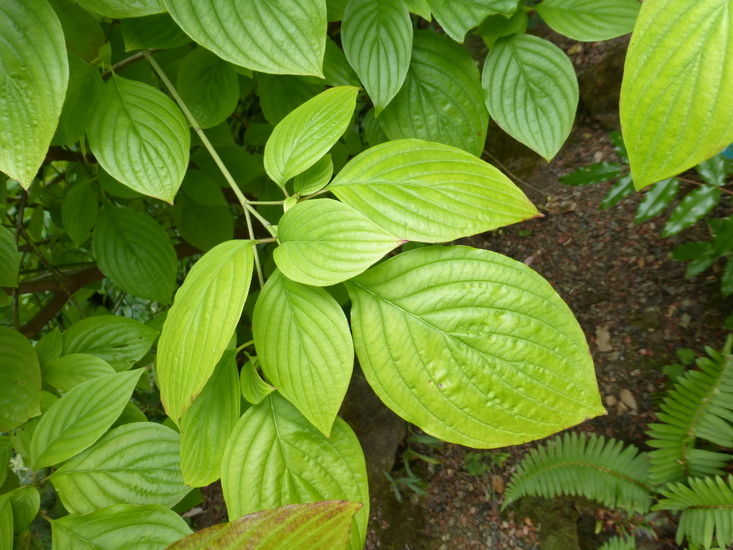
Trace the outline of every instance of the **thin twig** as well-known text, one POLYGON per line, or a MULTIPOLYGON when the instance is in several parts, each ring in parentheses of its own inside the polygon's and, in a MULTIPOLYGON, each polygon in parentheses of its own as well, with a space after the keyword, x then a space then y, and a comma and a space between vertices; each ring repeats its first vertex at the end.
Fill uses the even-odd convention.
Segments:
MULTIPOLYGON (((689 179, 678 176, 675 176, 675 178, 681 181, 699 186, 715 186, 712 184, 704 183, 689 179)), ((721 192, 733 195, 733 191, 727 189, 720 186, 716 186, 721 192)))
POLYGON ((546 195, 546 190, 542 190, 534 186, 525 180, 519 177, 511 171, 492 154, 488 150, 484 149, 483 154, 489 157, 496 164, 502 169, 513 179, 517 182, 539 193, 544 196, 546 195))
MULTIPOLYGON (((103 80, 107 80, 111 77, 113 73, 117 72, 125 68, 130 65, 135 63, 143 59, 145 59, 146 55, 146 50, 134 54, 120 61, 115 64, 109 69, 103 72, 102 76, 103 80)), ((156 53, 162 50, 158 49, 149 49, 147 52, 152 53, 156 53)))
MULTIPOLYGON (((258 219, 269 232, 271 224, 255 208, 251 206, 241 190, 193 115, 165 73, 152 56, 150 50, 143 50, 142 52, 171 94, 219 168, 222 174, 234 192, 243 208, 247 222, 250 240, 254 241, 255 239, 250 217, 250 214, 258 219)), ((264 286, 264 279, 261 268, 256 244, 252 244, 253 251, 260 287, 264 286)))

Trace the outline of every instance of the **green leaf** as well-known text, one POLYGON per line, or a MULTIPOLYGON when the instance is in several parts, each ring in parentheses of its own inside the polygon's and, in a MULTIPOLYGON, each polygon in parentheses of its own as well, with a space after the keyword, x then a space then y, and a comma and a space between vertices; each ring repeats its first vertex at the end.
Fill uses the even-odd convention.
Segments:
POLYGON ((715 257, 719 257, 729 252, 733 251, 733 214, 727 218, 720 220, 720 225, 713 231, 712 248, 712 253, 715 257))
POLYGON ((711 157, 733 141, 733 104, 730 100, 733 80, 733 41, 729 39, 733 21, 733 6, 729 0, 702 0, 695 2, 684 0, 653 0, 643 3, 627 54, 621 91, 620 115, 624 138, 629 153, 631 172, 638 190, 658 181, 676 175, 711 157))
POLYGON ((193 267, 177 293, 173 304, 166 318, 158 346, 156 374, 162 401, 167 413, 176 423, 203 389, 227 346, 241 315, 250 284, 253 266, 252 242, 237 240, 223 243, 206 253, 193 267))
POLYGON ((58 17, 62 27, 68 52, 71 56, 76 56, 86 61, 91 61, 98 57, 99 51, 105 41, 105 37, 100 25, 93 15, 70 0, 48 0, 58 17))
MULTIPOLYGON (((33 433, 41 419, 37 415, 18 427, 10 433, 11 441, 16 452, 22 456, 26 464, 30 464, 30 449, 33 433)), ((47 411, 59 398, 58 396, 42 389, 40 395, 40 408, 41 414, 45 414, 47 411)))
MULTIPOLYGON (((252 328, 255 344, 264 373, 280 392, 287 399, 317 428, 328 437, 350 381, 353 367, 354 350, 347 319, 337 301, 323 289, 306 286, 290 280, 277 270, 265 284, 258 298, 254 311, 252 328)), ((312 217, 323 223, 316 212, 312 217)), ((315 204, 323 201, 312 201, 304 204, 315 204)))
MULTIPOLYGON (((733 256, 730 256, 727 260, 725 268, 721 277, 721 292, 724 297, 727 297, 733 294, 733 256)), ((726 323, 726 328, 730 328, 727 322, 726 323)))
POLYGON ((9 462, 13 448, 11 438, 6 435, 0 435, 0 488, 2 488, 6 480, 7 474, 9 470, 9 462))
POLYGON ((177 195, 173 212, 176 226, 183 238, 201 250, 207 251, 219 244, 233 238, 234 220, 226 200, 220 187, 207 173, 200 170, 189 170, 186 174, 182 186, 182 192, 177 195))
POLYGON ((57 16, 46 0, 5 0, 0 7, 0 33, 4 45, 0 53, 0 166, 0 170, 6 173, 10 178, 18 180, 24 188, 28 189, 43 161, 56 129, 66 93, 69 72, 63 31, 57 16))
POLYGON ((93 235, 92 248, 99 267, 104 274, 126 292, 145 299, 169 304, 176 285, 177 267, 178 263, 175 250, 165 230, 152 218, 144 213, 125 208, 107 207, 102 210, 93 235))
POLYGON ((722 192, 719 187, 705 185, 696 189, 684 197, 680 203, 675 209, 663 229, 662 236, 667 237, 678 233, 684 229, 693 225, 712 210, 719 202, 722 196, 722 192))
POLYGON ((378 226, 349 206, 331 199, 319 199, 299 203, 283 215, 278 227, 278 238, 280 245, 274 252, 274 259, 285 276, 294 281, 313 286, 329 286, 348 279, 362 272, 403 242, 378 226))
POLYGON ((604 197, 599 205, 599 209, 604 210, 609 208, 619 203, 623 199, 634 193, 634 185, 630 174, 627 174, 620 178, 612 187, 604 197))
POLYGON ((191 533, 191 529, 179 515, 165 507, 156 505, 139 506, 129 505, 115 505, 83 515, 69 515, 52 521, 52 542, 54 550, 88 550, 108 548, 124 548, 128 550, 160 550, 191 533))
POLYGON ((322 66, 327 28, 326 5, 324 0, 250 0, 243 4, 234 4, 229 0, 164 0, 170 14, 182 29, 197 42, 223 59, 254 71, 276 74, 289 74, 322 76, 322 66))
POLYGON ((267 173, 281 188, 291 178, 311 167, 333 146, 344 133, 348 127, 355 108, 358 88, 344 86, 332 88, 311 99, 293 111, 277 124, 266 144, 264 156, 264 165, 267 173))
POLYGON ((64 197, 61 208, 62 222, 67 233, 77 247, 88 239, 95 224, 99 213, 99 207, 96 190, 90 181, 81 181, 76 183, 69 189, 64 197))
POLYGON ((118 316, 107 315, 87 318, 75 324, 63 334, 64 347, 63 354, 84 353, 96 356, 104 360, 117 371, 123 371, 129 369, 148 352, 158 334, 156 330, 134 320, 118 316))
POLYGON ((211 128, 226 120, 236 109, 239 99, 239 83, 237 74, 230 64, 203 48, 198 48, 186 56, 182 62, 178 75, 177 88, 184 102, 191 111, 201 128, 211 128))
POLYGON ((406 6, 410 12, 420 16, 428 21, 431 21, 431 10, 429 0, 403 0, 403 2, 406 6))
POLYGON ((271 393, 277 389, 266 382, 262 379, 258 371, 254 360, 248 360, 242 367, 240 375, 240 383, 242 396, 248 402, 255 405, 260 403, 271 393))
POLYGON ((108 363, 98 357, 92 355, 75 353, 58 358, 49 362, 43 366, 42 375, 44 383, 66 392, 78 385, 89 380, 116 372, 108 363))
POLYGON ((18 250, 15 235, 10 229, 0 226, 0 287, 12 287, 14 288, 18 286, 18 278, 21 256, 18 250))
POLYGON ((579 169, 573 172, 559 178, 560 183, 571 186, 581 186, 610 181, 610 180, 620 176, 623 167, 618 163, 602 162, 590 165, 579 169))
POLYGON ((260 99, 260 105, 266 120, 273 125, 277 124, 295 109, 323 91, 324 87, 302 77, 259 74, 257 78, 258 85, 257 94, 260 99))
POLYGON ((731 166, 722 155, 716 155, 711 158, 698 164, 696 170, 703 180, 708 183, 713 185, 722 186, 726 184, 727 178, 731 172, 731 166))
POLYGON ((0 550, 13 550, 13 519, 12 506, 8 497, 3 495, 4 496, 0 496, 0 550))
POLYGON ((350 64, 356 72, 373 102, 377 116, 399 91, 402 86, 410 64, 413 30, 408 10, 400 0, 352 0, 346 8, 341 29, 341 35, 344 52, 350 64))
POLYGON ((446 145, 409 139, 388 142, 365 151, 350 161, 333 180, 328 188, 342 201, 351 206, 391 234, 401 239, 428 242, 445 242, 494 229, 537 216, 538 212, 521 191, 497 169, 466 152, 446 145))
POLYGON ((561 49, 546 40, 525 34, 511 36, 498 40, 487 56, 483 71, 482 81, 489 113, 506 132, 542 156, 549 162, 560 149, 572 128, 579 97, 578 81, 572 63, 561 49))
POLYGON ((188 166, 189 158, 190 134, 185 118, 174 102, 162 92, 144 83, 114 76, 107 83, 93 104, 87 127, 87 133, 92 151, 103 168, 114 178, 135 191, 172 203, 188 166))
POLYGON ((496 448, 541 438, 603 413, 586 338, 570 310, 546 281, 524 264, 488 251, 456 246, 418 248, 390 259, 345 284, 352 299, 351 319, 356 352, 367 380, 384 403, 402 417, 439 439, 478 448, 496 448))
MULTIPOLYGON (((126 51, 141 49, 173 49, 190 43, 191 39, 184 33, 167 13, 129 19, 124 19, 121 23, 125 44, 126 51)), ((183 90, 178 89, 179 93, 183 90)))
POLYGON ((679 188, 679 181, 675 179, 671 178, 656 183, 644 196, 637 209, 634 221, 637 223, 641 223, 658 215, 673 201, 679 188))
POLYGON ((415 138, 438 142, 461 148, 477 156, 481 155, 486 137, 489 117, 484 101, 478 69, 469 54, 453 41, 432 31, 417 31, 414 36, 412 58, 404 86, 378 119, 385 133, 390 139, 415 138))
POLYGON ((153 422, 140 422, 120 426, 109 431, 93 446, 61 467, 52 475, 51 480, 67 510, 73 513, 87 513, 99 508, 116 504, 125 504, 173 506, 189 492, 190 488, 183 483, 180 467, 180 436, 174 430, 153 422))
POLYGON ((35 351, 29 341, 19 333, 10 329, 0 327, 0 377, 0 387, 5 388, 0 393, 0 432, 8 431, 24 423, 31 418, 40 415, 41 371, 35 351))
POLYGON ((482 37, 484 42, 488 48, 492 48, 497 39, 514 34, 525 34, 528 24, 528 17, 526 11, 520 10, 507 19, 504 15, 493 15, 486 18, 474 32, 482 37))
POLYGON ((129 399, 143 370, 138 369, 128 372, 109 374, 81 383, 70 390, 45 412, 34 432, 30 450, 32 467, 38 469, 60 463, 74 456, 88 448, 104 434, 119 416, 129 399))
POLYGON ((361 82, 351 66, 348 62, 342 50, 331 38, 327 38, 324 57, 323 70, 326 84, 330 86, 361 86, 361 82))
POLYGON ((181 418, 181 469, 184 481, 188 486, 201 487, 208 485, 220 478, 220 464, 227 441, 240 415, 240 391, 236 361, 236 350, 227 350, 223 355, 203 390, 181 418))
POLYGON ((337 417, 329 439, 318 431, 285 399, 274 392, 258 405, 252 407, 242 416, 229 440, 222 464, 222 486, 230 520, 255 512, 286 505, 331 500, 343 500, 364 504, 354 518, 349 548, 356 550, 363 548, 369 514, 369 501, 365 462, 358 440, 347 424, 337 417))
POLYGON ((450 37, 457 42, 463 43, 466 32, 480 23, 488 16, 496 14, 501 14, 508 18, 517 11, 518 5, 517 0, 428 0, 436 20, 450 37))
POLYGON ((328 184, 333 174, 334 167, 331 155, 328 154, 323 157, 307 170, 295 176, 293 185, 294 187, 294 192, 300 195, 310 195, 320 190, 328 184))
POLYGON ((343 501, 326 501, 307 504, 295 504, 246 515, 229 523, 217 525, 204 529, 173 544, 166 550, 202 550, 215 548, 221 550, 234 550, 245 547, 250 550, 265 550, 271 548, 287 548, 291 550, 309 550, 314 548, 333 549, 345 549, 348 545, 353 516, 361 508, 359 504, 343 501))
POLYGON ((162 0, 126 0, 124 3, 117 0, 76 0, 81 6, 91 11, 110 18, 123 18, 138 17, 166 12, 162 0))
POLYGON ((38 513, 40 506, 40 495, 38 490, 35 486, 29 485, 18 488, 9 493, 9 498, 13 511, 13 530, 16 534, 20 534, 28 528, 38 513))
POLYGON ((58 326, 44 335, 36 344, 34 348, 35 351, 42 370, 44 369, 48 363, 60 357, 63 350, 63 338, 58 326))
POLYGON ((638 0, 544 0, 534 8, 546 23, 554 30, 559 33, 579 41, 593 42, 607 40, 632 32, 641 6, 638 0))

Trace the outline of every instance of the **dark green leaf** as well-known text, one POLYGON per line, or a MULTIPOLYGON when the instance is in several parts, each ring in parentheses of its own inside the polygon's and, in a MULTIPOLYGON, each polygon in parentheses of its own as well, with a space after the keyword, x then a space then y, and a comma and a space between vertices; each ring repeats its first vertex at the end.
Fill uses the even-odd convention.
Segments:
POLYGON ((733 216, 730 216, 722 220, 720 226, 715 229, 713 233, 712 248, 712 253, 715 257, 719 257, 733 251, 733 216))
POLYGON ((612 187, 604 197, 599 205, 599 209, 604 210, 609 208, 617 204, 622 200, 630 195, 634 192, 634 183, 629 173, 619 179, 612 187))
POLYGON ((710 241, 699 241, 680 245, 674 248, 671 253, 672 258, 678 261, 690 261, 705 257, 712 259, 712 247, 710 241))
POLYGON ((726 184, 727 178, 730 174, 731 170, 729 164, 723 156, 719 154, 709 159, 698 164, 696 167, 698 173, 704 181, 710 184, 718 186, 722 186, 726 184))
POLYGON ((634 27, 641 5, 637 0, 544 0, 535 7, 536 11, 551 28, 559 33, 579 41, 593 42, 607 40, 630 33, 634 27))
POLYGON ((224 121, 234 112, 239 100, 239 81, 236 73, 230 64, 203 48, 197 48, 186 56, 182 62, 178 75, 177 88, 186 105, 191 111, 198 124, 202 128, 210 128, 219 124, 224 121))
POLYGON ((41 371, 35 351, 29 341, 19 333, 11 329, 0 327, 0 387, 5 389, 0 392, 0 431, 5 432, 23 424, 29 419, 40 414, 41 371))
POLYGON ((720 200, 722 193, 718 187, 704 185, 685 196, 680 203, 675 209, 663 229, 662 236, 667 237, 678 233, 684 229, 693 225, 715 207, 720 200))
POLYGON ((192 41, 178 26, 167 13, 162 13, 143 17, 124 19, 121 23, 125 44, 126 51, 138 49, 171 49, 188 44, 192 41))
POLYGON ((154 220, 146 214, 129 209, 117 208, 108 206, 102 210, 94 232, 92 246, 95 257, 102 272, 126 292, 153 301, 170 303, 176 283, 177 261, 175 250, 165 230, 154 220))
POLYGON ((730 256, 727 260, 725 269, 721 278, 721 292, 723 296, 730 296, 733 292, 733 256, 730 256))
POLYGON ((9 493, 9 498, 13 511, 13 531, 18 535, 27 529, 38 513, 40 506, 40 495, 38 490, 35 486, 29 485, 18 488, 9 493))
POLYGON ((100 49, 106 40, 100 25, 93 15, 70 0, 49 0, 50 4, 56 13, 63 29, 68 53, 90 62, 97 58, 100 49))
POLYGON ((137 17, 159 13, 163 13, 165 9, 161 0, 128 0, 124 2, 120 2, 117 0, 77 0, 77 2, 85 8, 91 11, 110 18, 122 18, 137 17))
POLYGON ((641 223, 660 214, 675 198, 680 184, 678 180, 672 178, 655 183, 648 191, 637 208, 634 223, 641 223))
POLYGON ((67 192, 62 203, 61 212, 64 228, 76 246, 81 245, 91 235, 91 231, 97 220, 99 209, 97 193, 91 182, 87 181, 82 181, 73 185, 67 192))
POLYGON ((104 84, 98 68, 73 56, 69 56, 70 78, 65 101, 61 115, 61 120, 66 137, 66 144, 71 146, 84 137, 91 107, 98 94, 102 91, 104 84))
POLYGON ((18 277, 21 258, 17 245, 14 232, 5 227, 0 226, 0 287, 18 287, 18 277))
POLYGON ((344 53, 341 49, 331 38, 327 38, 324 60, 323 69, 326 84, 330 86, 361 86, 361 82, 351 66, 348 62, 344 53))
POLYGON ((324 90, 324 87, 301 77, 293 76, 282 76, 262 74, 257 74, 257 80, 258 84, 257 93, 260 99, 262 111, 267 121, 273 125, 277 124, 295 109, 324 90))
POLYGON ((618 163, 602 162, 581 168, 571 173, 561 177, 559 180, 563 184, 571 186, 582 186, 609 181, 621 175, 622 166, 618 163))
POLYGON ((628 165, 629 160, 628 155, 623 139, 622 133, 619 131, 612 131, 609 135, 614 145, 614 150, 617 155, 623 162, 623 163, 628 165))
POLYGON ((522 34, 526 32, 528 21, 527 13, 523 10, 519 10, 509 18, 500 14, 489 16, 482 22, 474 32, 482 37, 485 44, 490 48, 494 45, 497 39, 506 36, 514 34, 522 34))
POLYGON ((442 143, 463 149, 477 156, 481 155, 485 141, 489 117, 484 101, 478 69, 468 53, 453 41, 432 31, 416 31, 414 37, 411 63, 402 89, 377 119, 389 139, 413 138, 442 143))

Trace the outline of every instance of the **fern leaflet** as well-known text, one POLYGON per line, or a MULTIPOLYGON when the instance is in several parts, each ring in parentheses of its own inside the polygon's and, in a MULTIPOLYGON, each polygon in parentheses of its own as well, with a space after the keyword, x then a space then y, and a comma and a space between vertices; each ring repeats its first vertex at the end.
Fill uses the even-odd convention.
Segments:
POLYGON ((599 550, 636 550, 635 538, 628 536, 624 537, 614 537, 610 539, 604 543, 599 550))
POLYGON ((608 440, 594 434, 589 437, 573 433, 557 436, 545 445, 532 450, 519 466, 506 491, 504 507, 523 496, 532 495, 550 498, 559 495, 579 495, 598 501, 609 507, 619 507, 632 512, 646 512, 651 504, 651 491, 649 487, 647 458, 634 447, 612 439, 608 440))

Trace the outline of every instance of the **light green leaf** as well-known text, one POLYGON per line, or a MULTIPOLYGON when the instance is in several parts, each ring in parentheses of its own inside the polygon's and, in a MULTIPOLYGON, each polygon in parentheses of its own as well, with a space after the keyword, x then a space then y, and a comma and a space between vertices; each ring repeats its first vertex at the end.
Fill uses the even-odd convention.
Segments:
POLYGON ((474 32, 481 37, 488 48, 492 48, 497 39, 514 34, 525 34, 528 24, 528 16, 525 11, 519 10, 514 15, 507 19, 504 15, 492 15, 485 19, 474 32))
POLYGON ((40 506, 40 495, 38 490, 35 486, 29 485, 17 488, 8 494, 13 511, 13 530, 16 534, 20 534, 27 529, 38 513, 40 506))
POLYGON ((675 209, 665 225, 662 233, 662 237, 667 237, 678 233, 684 229, 693 225, 712 210, 719 202, 723 193, 719 187, 708 185, 703 185, 685 196, 680 203, 675 209))
MULTIPOLYGON (((41 417, 35 416, 9 433, 15 451, 22 456, 26 464, 30 464, 30 448, 33 434, 39 422, 41 417)), ((58 401, 59 397, 45 390, 41 390, 40 395, 40 408, 41 414, 45 414, 51 406, 58 401)))
POLYGON ((62 27, 68 53, 90 62, 97 57, 100 49, 106 40, 100 25, 93 15, 70 0, 48 0, 58 17, 62 27))
POLYGON ((278 238, 280 245, 274 252, 274 259, 285 276, 294 281, 313 286, 329 286, 350 278, 362 272, 403 242, 378 226, 348 205, 329 199, 319 199, 299 203, 283 215, 278 226, 278 238))
POLYGON ((11 329, 0 327, 0 385, 4 390, 0 392, 0 432, 8 431, 24 423, 31 418, 40 415, 41 371, 35 351, 29 341, 19 333, 11 329))
POLYGON ((217 525, 204 529, 173 544, 166 550, 203 550, 207 549, 234 550, 246 547, 249 550, 265 550, 275 548, 286 548, 290 550, 309 550, 316 548, 333 550, 344 549, 348 546, 353 516, 360 508, 359 504, 343 501, 327 501, 308 504, 295 504, 250 514, 228 523, 217 525))
POLYGON ((61 356, 63 349, 63 337, 61 332, 58 327, 57 327, 47 333, 35 344, 34 348, 42 371, 46 368, 47 364, 61 356))
POLYGON ((107 83, 92 106, 87 128, 87 133, 92 151, 101 165, 112 177, 138 192, 172 203, 189 163, 190 132, 184 116, 174 102, 162 92, 144 83, 114 76, 107 83))
POLYGON ((66 92, 69 71, 63 31, 57 16, 46 0, 4 0, 0 8, 0 34, 3 44, 0 54, 0 169, 12 178, 18 180, 25 189, 29 187, 42 163, 57 126, 66 92))
POLYGON ((18 250, 15 235, 10 229, 0 226, 0 287, 12 287, 14 288, 18 286, 18 278, 21 256, 18 250))
POLYGON ((125 19, 121 22, 126 51, 138 49, 170 49, 179 47, 190 43, 191 39, 184 33, 167 13, 163 13, 139 18, 125 19))
POLYGON ((579 97, 578 81, 572 63, 562 50, 548 41, 535 36, 523 34, 497 40, 486 59, 483 71, 482 81, 489 113, 506 132, 541 155, 549 162, 560 149, 572 128, 579 97))
POLYGON ((352 0, 347 6, 342 23, 341 34, 343 49, 347 59, 361 80, 374 104, 377 116, 394 97, 402 86, 410 64, 413 30, 408 10, 400 0, 352 0))
POLYGON ((43 381, 47 384, 65 392, 82 383, 102 376, 115 373, 114 369, 107 363, 98 357, 92 355, 75 353, 58 358, 49 362, 43 366, 42 373, 43 381))
POLYGON ((227 346, 241 315, 250 284, 253 266, 252 242, 237 240, 223 243, 206 253, 194 266, 178 291, 164 324, 158 347, 156 373, 162 401, 167 413, 176 423, 203 389, 227 346))
POLYGON ((500 14, 509 17, 517 11, 518 5, 517 0, 428 0, 434 16, 437 21, 449 36, 459 43, 463 43, 466 32, 480 23, 489 15, 500 14))
POLYGON ((624 139, 628 151, 632 175, 637 189, 641 189, 653 183, 680 173, 717 153, 733 141, 733 44, 730 37, 733 26, 733 3, 729 0, 651 0, 643 3, 627 54, 621 91, 620 115, 624 139))
POLYGON ((429 0, 403 0, 403 2, 411 13, 413 13, 422 17, 428 21, 431 21, 431 10, 429 0))
POLYGON ((254 311, 252 328, 255 344, 264 373, 286 399, 293 403, 306 418, 327 437, 346 393, 352 373, 354 353, 348 322, 341 308, 332 296, 322 289, 295 283, 276 270, 265 285, 258 298, 254 311))
POLYGON ((463 149, 480 157, 484 147, 489 119, 489 115, 484 101, 478 69, 469 54, 453 41, 432 31, 417 31, 414 36, 412 59, 405 83, 399 93, 378 118, 383 130, 390 139, 415 138, 447 144, 463 149))
POLYGON ((129 550, 162 550, 170 544, 191 533, 191 529, 179 515, 165 507, 156 505, 139 506, 129 505, 115 505, 83 515, 69 515, 52 521, 52 542, 54 550, 91 550, 115 548, 129 550))
POLYGON ((165 230, 147 214, 130 209, 107 206, 102 210, 93 235, 92 248, 100 270, 117 285, 128 293, 153 301, 170 303, 176 284, 177 268, 177 259, 175 250, 165 230))
POLYGON ((182 98, 201 128, 211 128, 226 120, 236 109, 239 99, 239 83, 237 74, 230 64, 203 48, 197 48, 186 56, 183 60, 178 74, 177 87, 182 98))
POLYGON ((247 402, 257 405, 276 389, 261 378, 256 366, 255 360, 248 360, 242 367, 240 375, 240 383, 242 396, 247 402))
POLYGON ((174 430, 153 422, 140 422, 120 426, 109 431, 93 446, 61 467, 52 475, 51 480, 66 508, 72 513, 87 513, 99 508, 116 504, 125 504, 173 506, 191 490, 183 482, 180 469, 180 437, 174 430))
POLYGON ((400 140, 386 143, 365 151, 350 161, 332 181, 329 188, 340 200, 351 206, 391 234, 401 239, 428 242, 446 242, 538 216, 537 210, 518 188, 497 169, 466 152, 446 145, 415 140, 400 140))
POLYGON ((277 124, 266 144, 264 156, 264 164, 267 174, 282 188, 289 179, 314 165, 338 140, 344 133, 348 127, 355 108, 358 88, 344 86, 332 88, 311 99, 293 111, 277 124))
POLYGON ((641 6, 639 0, 544 0, 534 8, 547 24, 554 30, 559 33, 579 41, 593 42, 607 40, 632 32, 641 6))
POLYGON ((40 422, 34 432, 30 450, 32 467, 38 469, 60 463, 87 449, 105 433, 118 417, 129 400, 137 382, 143 370, 137 369, 129 372, 109 374, 81 383, 73 388, 50 407, 48 411, 42 415, 40 422))
POLYGON ((394 257, 345 284, 352 299, 351 319, 357 355, 368 382, 388 407, 424 431, 443 440, 477 448, 496 448, 541 438, 605 412, 600 401, 591 356, 582 331, 569 308, 542 277, 523 264, 492 252, 459 246, 443 247, 423 247, 394 257))
POLYGON ((323 157, 307 170, 295 176, 293 185, 295 193, 303 196, 312 194, 320 190, 328 184, 333 174, 334 167, 331 155, 329 153, 323 157))
POLYGON ((159 332, 133 319, 110 315, 87 318, 75 324, 63 334, 64 347, 63 354, 84 353, 96 356, 104 360, 117 371, 123 371, 129 369, 148 352, 159 332))
POLYGON ((240 391, 236 361, 236 350, 226 350, 201 393, 181 418, 181 469, 184 481, 188 486, 201 487, 208 485, 220 478, 220 464, 227 441, 240 415, 240 391))
POLYGON ((197 42, 223 59, 254 71, 276 74, 289 74, 322 76, 322 63, 325 47, 327 20, 325 0, 250 0, 245 3, 236 4, 228 0, 164 0, 167 8, 173 18, 183 30, 197 42))
POLYGON ((351 66, 348 62, 342 50, 331 38, 327 38, 324 58, 323 71, 325 79, 325 84, 332 86, 361 86, 361 82, 351 66))
POLYGON ((127 0, 123 2, 116 0, 76 0, 81 6, 91 11, 110 18, 121 18, 138 17, 166 12, 162 0, 127 0))
POLYGON ((363 547, 369 513, 369 501, 365 462, 358 440, 346 423, 337 417, 329 439, 318 431, 285 399, 274 392, 258 405, 252 407, 242 416, 229 440, 222 464, 222 486, 230 520, 255 512, 289 504, 306 503, 328 500, 344 500, 363 504, 363 508, 355 515, 350 541, 350 549, 358 550, 363 547))
POLYGON ((634 221, 637 223, 641 223, 658 215, 674 200, 680 185, 678 180, 672 178, 658 182, 646 192, 637 209, 634 221))
POLYGON ((257 94, 260 99, 260 105, 266 120, 273 125, 277 124, 295 109, 324 90, 324 86, 319 85, 303 77, 260 74, 257 77, 257 94))
POLYGON ((64 228, 76 246, 81 245, 91 235, 91 231, 95 224, 99 213, 99 205, 97 197, 97 192, 90 181, 81 181, 76 183, 69 189, 64 197, 61 208, 61 215, 64 228))

